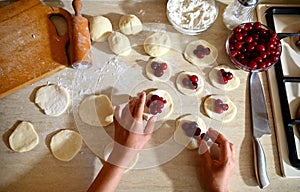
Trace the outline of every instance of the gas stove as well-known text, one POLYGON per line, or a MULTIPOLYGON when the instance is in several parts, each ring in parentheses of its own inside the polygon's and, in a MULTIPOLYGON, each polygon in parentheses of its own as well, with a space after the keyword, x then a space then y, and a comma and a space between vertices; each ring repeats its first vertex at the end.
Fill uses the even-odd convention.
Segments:
MULTIPOLYGON (((296 46, 295 42, 299 40, 299 37, 294 37, 292 38, 286 38, 281 40, 282 44, 282 52, 280 60, 277 64, 267 72, 269 89, 271 98, 272 110, 279 154, 282 173, 284 177, 295 177, 300 178, 300 49, 296 46)), ((267 25, 278 33, 288 32, 291 33, 296 33, 300 31, 300 4, 296 5, 268 4, 261 4, 257 6, 257 16, 259 21, 267 25)))

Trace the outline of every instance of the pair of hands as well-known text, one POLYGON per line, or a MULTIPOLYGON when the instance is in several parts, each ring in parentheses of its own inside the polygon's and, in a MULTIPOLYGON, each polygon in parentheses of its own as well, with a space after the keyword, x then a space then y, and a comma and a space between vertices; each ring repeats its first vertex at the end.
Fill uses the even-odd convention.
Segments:
MULTIPOLYGON (((156 116, 150 118, 144 128, 143 119, 143 115, 146 99, 146 95, 143 91, 139 97, 130 98, 129 102, 121 112, 120 107, 116 106, 114 119, 115 131, 114 138, 116 142, 112 153, 110 156, 110 161, 117 165, 128 166, 137 153, 144 148, 144 147, 151 138, 153 129, 155 125, 156 116)), ((220 155, 218 159, 213 159, 208 149, 207 142, 203 139, 199 138, 198 142, 200 145, 199 149, 200 175, 200 181, 206 191, 227 191, 230 178, 233 172, 235 160, 234 147, 224 136, 215 130, 210 128, 206 134, 207 138, 208 137, 218 145, 220 150, 220 155)))

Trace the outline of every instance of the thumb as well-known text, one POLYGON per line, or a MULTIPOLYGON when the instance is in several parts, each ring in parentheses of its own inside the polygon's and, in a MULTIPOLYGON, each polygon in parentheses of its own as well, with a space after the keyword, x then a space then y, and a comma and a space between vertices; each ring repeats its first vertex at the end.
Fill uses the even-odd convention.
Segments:
POLYGON ((147 134, 151 134, 152 133, 155 126, 155 121, 156 123, 157 117, 156 116, 152 116, 147 122, 147 123, 145 127, 144 133, 147 134))

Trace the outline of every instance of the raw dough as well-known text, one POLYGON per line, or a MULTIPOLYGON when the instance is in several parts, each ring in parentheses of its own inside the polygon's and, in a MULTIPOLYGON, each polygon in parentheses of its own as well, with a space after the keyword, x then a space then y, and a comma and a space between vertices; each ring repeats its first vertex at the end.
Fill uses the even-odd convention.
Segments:
POLYGON ((186 46, 184 53, 184 55, 185 59, 191 63, 198 66, 206 66, 213 63, 217 59, 218 55, 218 50, 212 45, 206 41, 204 40, 196 40, 191 42, 186 46), (202 46, 207 47, 210 49, 210 53, 209 55, 205 55, 203 58, 199 58, 194 54, 194 50, 196 49, 198 45, 204 45, 202 46))
POLYGON ((98 42, 102 42, 106 40, 107 38, 111 33, 113 29, 112 30, 112 25, 109 19, 105 17, 100 15, 101 16, 96 16, 89 18, 90 34, 92 41, 98 42))
POLYGON ((62 161, 69 161, 73 159, 80 150, 82 145, 82 138, 80 134, 74 131, 70 130, 61 130, 53 136, 52 136, 50 144, 50 148, 54 157, 62 161))
POLYGON ((9 142, 11 149, 17 152, 26 152, 32 150, 38 144, 39 140, 39 138, 32 124, 24 121, 19 124, 10 136, 9 138, 9 142))
POLYGON ((35 103, 43 110, 46 115, 53 116, 58 116, 65 112, 69 105, 70 101, 70 96, 68 91, 63 87, 56 85, 47 85, 38 89, 38 90, 35 97, 35 103))
MULTIPOLYGON (((113 149, 114 143, 115 142, 112 142, 105 146, 104 151, 104 159, 106 162, 109 157, 113 149)), ((135 159, 133 161, 125 171, 125 173, 131 170, 137 163, 139 159, 139 154, 137 154, 135 159)))
MULTIPOLYGON (((157 120, 162 120, 167 118, 173 111, 174 104, 172 98, 168 92, 164 90, 157 89, 157 90, 152 91, 147 94, 146 98, 146 102, 151 99, 152 95, 158 95, 159 97, 163 97, 167 102, 164 106, 162 113, 157 114, 157 120)), ((145 105, 144 113, 144 117, 147 121, 151 116, 154 116, 149 112, 149 108, 146 106, 145 105)))
POLYGON ((129 41, 128 37, 119 32, 112 32, 108 38, 109 45, 112 51, 117 55, 126 56, 130 54, 132 48, 131 47, 130 41, 129 41))
POLYGON ((124 15, 120 18, 119 25, 120 30, 123 34, 128 35, 134 35, 142 31, 143 27, 143 26, 140 20, 137 16, 130 14, 126 15, 124 15))
POLYGON ((189 114, 189 115, 184 116, 176 120, 176 129, 174 133, 174 138, 175 142, 184 146, 189 149, 196 149, 200 146, 199 145, 197 141, 198 140, 193 137, 188 137, 182 128, 182 125, 185 123, 193 122, 197 122, 198 126, 201 130, 201 133, 206 133, 207 131, 206 125, 203 120, 199 117, 194 115, 189 114))
POLYGON ((81 103, 78 110, 79 115, 82 121, 92 126, 106 126, 112 123, 113 121, 113 108, 110 99, 105 95, 92 95, 87 97, 81 102, 81 103))
POLYGON ((211 95, 206 98, 204 102, 204 109, 207 115, 211 118, 216 120, 221 121, 225 123, 229 122, 233 120, 237 113, 237 109, 235 105, 227 96, 223 95, 211 95), (215 100, 218 100, 216 99, 220 99, 224 102, 222 103, 228 104, 229 108, 228 110, 223 112, 224 113, 219 114, 215 112, 214 107, 215 100))
POLYGON ((167 62, 159 58, 154 58, 147 62, 146 67, 146 74, 149 79, 153 81, 158 81, 165 82, 169 80, 171 76, 172 72, 171 65, 167 62), (164 75, 160 77, 158 77, 154 75, 154 71, 151 67, 151 63, 155 61, 161 64, 162 63, 167 63, 168 66, 166 70, 164 70, 164 75))
POLYGON ((182 94, 192 96, 196 95, 202 92, 204 88, 204 81, 202 77, 202 76, 197 73, 193 72, 182 72, 178 74, 176 81, 176 86, 177 88, 182 94), (191 75, 196 75, 198 78, 198 88, 196 89, 191 89, 183 86, 182 81, 183 79, 188 77, 189 76, 193 76, 191 75))
POLYGON ((158 57, 163 55, 167 53, 171 47, 171 41, 169 37, 166 33, 158 32, 156 32, 146 38, 144 42, 144 49, 146 53, 153 57, 158 57))
POLYGON ((239 78, 234 72, 231 68, 225 65, 221 65, 214 67, 209 73, 209 78, 213 86, 214 86, 217 88, 222 89, 226 91, 230 91, 236 89, 240 84, 240 80, 239 78), (226 73, 227 72, 231 72, 233 74, 233 78, 230 80, 229 80, 227 84, 221 83, 219 79, 220 71, 220 69, 224 69, 226 73))

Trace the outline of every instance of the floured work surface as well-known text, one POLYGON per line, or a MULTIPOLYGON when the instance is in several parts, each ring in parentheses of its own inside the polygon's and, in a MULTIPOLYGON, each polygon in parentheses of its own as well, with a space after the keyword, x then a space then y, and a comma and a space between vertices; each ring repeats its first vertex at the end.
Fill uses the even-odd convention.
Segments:
POLYGON ((66 50, 66 46, 70 37, 67 31, 63 36, 58 36, 55 26, 50 20, 50 16, 57 15, 64 17, 69 24, 72 16, 66 11, 60 8, 44 6, 39 0, 21 0, 0 9, 0 98, 1 98, 19 89, 44 77, 52 74, 61 69, 65 68, 68 64, 68 60, 66 50))

